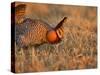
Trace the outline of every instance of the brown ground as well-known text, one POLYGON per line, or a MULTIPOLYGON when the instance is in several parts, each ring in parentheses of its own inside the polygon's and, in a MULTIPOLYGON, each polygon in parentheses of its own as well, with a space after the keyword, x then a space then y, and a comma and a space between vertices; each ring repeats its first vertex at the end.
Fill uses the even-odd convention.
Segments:
POLYGON ((45 44, 40 46, 39 47, 35 49, 34 47, 29 49, 28 51, 30 51, 29 58, 26 59, 22 48, 19 52, 17 49, 17 47, 16 46, 15 60, 16 58, 15 64, 16 62, 15 66, 16 72, 26 72, 49 71, 67 70, 80 69, 85 69, 96 68, 97 66, 97 8, 95 7, 74 6, 68 6, 50 5, 34 4, 28 3, 30 4, 27 4, 26 16, 31 18, 34 19, 41 19, 43 20, 52 26, 56 26, 57 23, 62 20, 63 17, 67 16, 68 18, 68 19, 64 26, 65 26, 65 33, 64 38, 62 42, 56 45, 45 44), (28 59, 29 64, 25 64, 24 60, 25 61, 26 60, 28 59), (30 62, 31 60, 32 62, 32 63, 30 62))

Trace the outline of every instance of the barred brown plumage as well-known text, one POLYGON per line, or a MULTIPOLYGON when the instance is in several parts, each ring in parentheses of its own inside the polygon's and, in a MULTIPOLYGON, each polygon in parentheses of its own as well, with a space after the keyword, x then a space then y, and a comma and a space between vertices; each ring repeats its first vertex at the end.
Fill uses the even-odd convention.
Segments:
POLYGON ((15 15, 16 13, 15 18, 15 22, 19 24, 20 23, 24 21, 25 15, 26 5, 24 4, 20 4, 21 5, 17 5, 15 8, 15 15))
POLYGON ((24 22, 19 25, 16 24, 16 42, 19 47, 26 47, 30 45, 34 45, 34 46, 43 44, 44 43, 57 43, 62 39, 64 34, 63 35, 64 31, 63 28, 63 24, 66 19, 66 17, 64 17, 64 19, 54 28, 53 28, 48 24, 40 20, 35 20, 28 18, 27 18, 23 21, 24 22))

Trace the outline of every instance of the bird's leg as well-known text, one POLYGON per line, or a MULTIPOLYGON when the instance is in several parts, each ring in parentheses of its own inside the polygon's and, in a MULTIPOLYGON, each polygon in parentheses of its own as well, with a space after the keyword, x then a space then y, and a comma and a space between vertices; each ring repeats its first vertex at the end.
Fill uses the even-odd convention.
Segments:
POLYGON ((24 68, 24 72, 31 72, 32 68, 31 69, 32 65, 31 67, 32 63, 32 50, 33 49, 29 48, 24 50, 25 57, 24 64, 25 62, 24 68))
POLYGON ((55 47, 55 53, 58 54, 59 50, 59 44, 56 44, 55 47))

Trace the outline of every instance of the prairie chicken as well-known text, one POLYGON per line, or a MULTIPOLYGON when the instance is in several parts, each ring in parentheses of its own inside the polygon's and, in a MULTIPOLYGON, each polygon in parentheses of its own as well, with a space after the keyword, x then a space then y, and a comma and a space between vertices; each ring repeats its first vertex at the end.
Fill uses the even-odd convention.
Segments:
MULTIPOLYGON (((52 44, 59 43, 62 39, 64 36, 64 29, 63 24, 64 24, 66 19, 68 18, 66 17, 65 17, 58 23, 56 27, 52 28, 54 27, 52 27, 47 23, 41 20, 33 19, 29 18, 25 18, 25 14, 26 6, 25 4, 21 4, 15 7, 14 5, 14 10, 15 10, 14 12, 12 11, 12 26, 14 26, 13 24, 16 24, 15 25, 15 40, 16 44, 18 47, 20 49, 17 50, 15 51, 21 53, 18 50, 21 49, 22 48, 28 48, 29 46, 33 46, 35 47, 44 43, 48 43, 52 44), (15 23, 14 23, 13 18, 14 20, 15 18, 15 23), (14 18, 13 17, 14 15, 16 17, 14 18)), ((35 51, 32 49, 24 49, 26 50, 21 50, 23 51, 25 56, 24 63, 25 67, 24 65, 24 72, 28 72, 30 71, 28 66, 30 66, 31 68, 32 62, 32 56, 29 55, 32 55, 32 50, 35 51)), ((13 56, 12 57, 13 59, 13 56)))
POLYGON ((16 42, 19 47, 27 47, 32 45, 35 46, 40 45, 44 43, 49 43, 53 44, 57 43, 61 41, 64 35, 64 30, 63 25, 64 21, 68 18, 66 17, 64 17, 63 20, 62 19, 60 23, 58 23, 58 25, 54 28, 53 28, 48 24, 40 20, 33 20, 29 18, 27 18, 23 21, 24 22, 19 25, 16 25, 16 30, 15 28, 16 34, 16 42))

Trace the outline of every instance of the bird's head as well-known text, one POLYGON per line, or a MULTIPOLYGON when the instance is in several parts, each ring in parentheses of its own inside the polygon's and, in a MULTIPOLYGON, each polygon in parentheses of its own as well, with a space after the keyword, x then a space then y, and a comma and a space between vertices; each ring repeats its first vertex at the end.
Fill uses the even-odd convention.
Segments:
POLYGON ((47 38, 48 42, 54 44, 59 42, 63 39, 64 35, 64 29, 63 24, 67 18, 68 17, 64 17, 64 19, 59 22, 61 23, 57 23, 59 24, 53 29, 47 32, 47 38))

